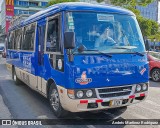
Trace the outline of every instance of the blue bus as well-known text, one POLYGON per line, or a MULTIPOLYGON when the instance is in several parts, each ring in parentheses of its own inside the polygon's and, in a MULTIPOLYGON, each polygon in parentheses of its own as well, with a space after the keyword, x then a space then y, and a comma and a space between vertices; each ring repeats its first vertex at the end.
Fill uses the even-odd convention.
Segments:
POLYGON ((149 68, 142 34, 135 16, 131 11, 118 7, 106 5, 97 5, 86 3, 72 2, 70 3, 62 3, 51 6, 31 16, 15 25, 12 25, 9 31, 7 45, 7 67, 12 71, 12 77, 16 84, 23 82, 33 89, 49 99, 50 105, 54 113, 58 117, 63 117, 69 112, 101 111, 109 109, 116 109, 131 105, 145 100, 148 91, 149 77, 149 68))

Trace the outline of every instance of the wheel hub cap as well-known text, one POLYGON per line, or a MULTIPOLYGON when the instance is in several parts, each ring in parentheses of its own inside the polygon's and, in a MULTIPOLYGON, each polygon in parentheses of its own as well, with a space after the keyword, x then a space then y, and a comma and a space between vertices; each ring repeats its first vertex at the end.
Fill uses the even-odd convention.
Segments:
POLYGON ((57 111, 59 107, 59 97, 58 93, 56 89, 53 89, 51 96, 51 100, 50 98, 51 104, 52 106, 55 111, 57 111))

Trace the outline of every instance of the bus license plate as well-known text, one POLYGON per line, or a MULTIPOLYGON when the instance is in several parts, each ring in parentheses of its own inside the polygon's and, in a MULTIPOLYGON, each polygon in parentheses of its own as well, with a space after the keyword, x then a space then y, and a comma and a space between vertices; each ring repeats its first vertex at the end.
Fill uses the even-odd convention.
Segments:
POLYGON ((122 100, 111 100, 110 103, 110 107, 113 106, 121 106, 122 104, 122 100))

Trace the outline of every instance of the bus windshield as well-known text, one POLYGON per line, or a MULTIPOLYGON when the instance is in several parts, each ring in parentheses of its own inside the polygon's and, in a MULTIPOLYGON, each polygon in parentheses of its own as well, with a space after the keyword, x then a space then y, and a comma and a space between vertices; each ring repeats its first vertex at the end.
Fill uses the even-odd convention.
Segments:
POLYGON ((75 32, 75 39, 76 47, 73 51, 78 54, 78 47, 82 45, 84 46, 85 50, 83 53, 89 53, 87 52, 93 53, 97 53, 94 51, 100 51, 106 53, 122 53, 141 52, 145 52, 145 49, 142 35, 139 26, 135 17, 135 16, 116 14, 112 14, 97 12, 67 12, 66 15, 66 21, 65 30, 66 32, 71 31, 75 32))

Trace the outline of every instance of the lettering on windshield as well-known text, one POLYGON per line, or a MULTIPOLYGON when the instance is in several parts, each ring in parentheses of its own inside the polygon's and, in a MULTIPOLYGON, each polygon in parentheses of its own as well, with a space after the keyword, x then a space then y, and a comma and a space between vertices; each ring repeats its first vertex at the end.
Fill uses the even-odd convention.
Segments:
POLYGON ((114 16, 113 15, 103 14, 97 14, 97 17, 98 21, 114 21, 114 16))

